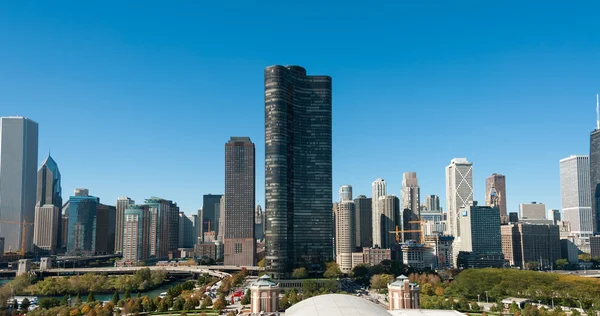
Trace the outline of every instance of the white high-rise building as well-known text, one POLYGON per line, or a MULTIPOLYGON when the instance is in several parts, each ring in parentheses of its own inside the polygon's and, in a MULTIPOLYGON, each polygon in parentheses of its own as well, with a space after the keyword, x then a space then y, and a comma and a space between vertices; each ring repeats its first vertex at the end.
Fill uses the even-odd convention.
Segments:
POLYGON ((125 211, 128 206, 135 204, 135 201, 128 197, 118 197, 116 205, 116 213, 115 236, 115 246, 114 251, 117 253, 122 253, 123 244, 123 240, 125 217, 125 211))
POLYGON ((351 271, 353 267, 352 264, 352 253, 355 248, 356 243, 355 239, 356 235, 355 228, 355 203, 351 200, 349 201, 344 201, 337 203, 337 207, 335 209, 335 231, 336 261, 339 265, 342 272, 347 273, 351 271))
POLYGON ((461 207, 468 207, 473 200, 472 163, 465 158, 456 158, 451 160, 451 164, 446 167, 446 200, 447 222, 447 233, 459 239, 460 235, 459 212, 461 207))
MULTIPOLYGON (((401 191, 401 210, 410 209, 410 218, 408 219, 403 218, 402 220, 405 225, 410 221, 418 221, 420 218, 420 190, 417 177, 416 172, 404 172, 401 191)), ((414 230, 419 230, 420 225, 411 222, 405 229, 414 230)), ((411 240, 419 240, 420 233, 411 233, 411 240)), ((402 211, 401 214, 409 214, 402 211)))
POLYGON ((34 230, 32 226, 34 219, 36 200, 38 153, 38 123, 23 117, 1 117, 0 122, 0 219, 5 222, 0 223, 0 237, 5 237, 5 251, 20 251, 23 243, 26 251, 32 251, 34 230), (21 240, 23 227, 25 227, 25 243, 21 240), (21 222, 25 222, 30 225, 22 225, 21 222))
POLYGON ((372 184, 372 224, 373 242, 373 246, 382 246, 381 233, 381 216, 383 213, 383 208, 380 204, 380 197, 386 196, 386 183, 384 179, 378 178, 372 184))
POLYGON ((340 202, 348 201, 352 201, 352 186, 350 185, 341 185, 339 191, 339 196, 340 202))
POLYGON ((590 166, 588 156, 577 155, 573 155, 560 160, 560 177, 563 220, 570 222, 571 228, 571 234, 581 242, 580 245, 584 245, 589 244, 589 238, 593 233, 592 199, 590 181, 590 166))

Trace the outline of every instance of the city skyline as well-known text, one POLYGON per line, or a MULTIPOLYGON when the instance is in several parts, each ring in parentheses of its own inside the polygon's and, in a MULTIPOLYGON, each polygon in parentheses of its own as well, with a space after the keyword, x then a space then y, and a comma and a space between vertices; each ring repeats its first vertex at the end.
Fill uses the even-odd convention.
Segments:
MULTIPOLYGON (((49 148, 62 170, 65 193, 79 187, 88 187, 106 202, 125 195, 138 200, 155 195, 179 201, 182 211, 191 216, 201 205, 202 194, 221 193, 224 183, 220 152, 222 139, 231 135, 247 135, 257 143, 257 164, 264 162, 264 138, 262 123, 260 85, 263 67, 273 64, 300 64, 336 79, 333 126, 334 151, 333 190, 345 183, 353 185, 355 195, 369 195, 370 183, 379 176, 387 180, 390 193, 399 193, 403 172, 417 171, 422 195, 437 194, 445 206, 443 168, 453 157, 467 157, 477 166, 473 176, 475 200, 485 201, 484 177, 496 172, 508 177, 507 212, 516 211, 519 204, 532 200, 543 201, 550 208, 561 208, 558 160, 569 155, 589 153, 589 134, 595 127, 594 96, 599 91, 593 70, 599 66, 595 55, 599 44, 590 42, 587 31, 595 26, 585 18, 590 8, 582 5, 573 9, 568 17, 561 17, 570 27, 566 30, 555 25, 539 28, 546 18, 558 17, 562 11, 552 10, 545 16, 519 15, 532 8, 527 5, 506 13, 513 23, 507 28, 497 27, 495 15, 460 6, 453 8, 442 5, 426 9, 422 4, 391 4, 390 12, 413 12, 401 20, 378 12, 372 28, 358 29, 351 24, 364 10, 322 5, 324 29, 314 39, 322 48, 321 54, 309 54, 309 47, 298 47, 294 39, 313 31, 292 24, 296 15, 313 14, 309 5, 299 7, 295 13, 281 9, 282 4, 258 5, 259 16, 274 16, 283 27, 275 33, 283 35, 277 48, 264 51, 265 39, 256 35, 272 31, 266 25, 233 24, 221 31, 234 38, 241 28, 248 37, 240 44, 208 45, 212 40, 222 44, 221 36, 211 34, 188 36, 211 25, 223 25, 210 12, 229 14, 217 4, 198 10, 183 10, 165 30, 152 25, 163 12, 152 8, 142 16, 128 4, 139 24, 124 23, 110 11, 87 10, 85 4, 59 11, 40 3, 36 7, 45 18, 36 19, 33 11, 20 4, 10 4, 0 14, 0 26, 15 31, 0 36, 0 40, 13 43, 0 53, 0 66, 7 70, 0 80, 2 116, 21 115, 40 122, 39 163, 49 148), (427 130, 405 136, 393 128, 396 117, 427 117, 427 130), (124 141, 135 148, 151 142, 162 149, 154 156, 139 151, 116 157, 107 150, 124 141), (478 133, 465 133, 456 141, 444 138, 449 122, 446 118, 467 120, 478 133), (166 119, 179 122, 167 130, 135 129, 132 117, 155 125, 166 119), (390 158, 374 157, 373 153, 383 153, 393 143, 412 145, 414 155, 404 155, 392 150, 390 158), (387 37, 409 27, 414 30, 403 43, 391 44, 387 37), (70 143, 92 141, 101 149, 71 148, 70 143), (82 17, 72 29, 59 24, 73 14, 82 17), (205 120, 204 135, 189 131, 198 118, 205 120), (165 182, 140 181, 150 169, 165 182), (90 130, 110 121, 113 127, 98 135, 90 130), (429 149, 434 143, 437 154, 421 157, 415 154, 429 149), (438 27, 414 17, 421 13, 431 17, 438 27), (359 48, 346 46, 355 35, 362 44, 359 48), (457 18, 465 29, 439 27, 454 23, 457 18), (356 152, 356 144, 366 144, 367 150, 356 152), (93 113, 94 119, 80 120, 85 113, 93 113), (541 113, 550 113, 543 121, 534 119, 541 113), (527 41, 512 37, 516 29, 527 41), (103 27, 96 28, 101 11, 103 27), (336 25, 346 25, 348 32, 340 31, 336 25), (239 113, 239 118, 230 119, 228 113, 239 113), (496 38, 494 42, 482 41, 483 37, 496 38), (547 126, 565 126, 560 131, 547 126), (186 14, 191 11, 207 19, 186 14), (504 141, 493 141, 501 134, 504 141), (519 109, 521 116, 510 115, 519 109), (236 97, 226 92, 236 90, 236 97)), ((264 186, 257 185, 256 203, 264 204, 264 186)), ((264 171, 258 168, 257 184, 264 183, 264 171)))

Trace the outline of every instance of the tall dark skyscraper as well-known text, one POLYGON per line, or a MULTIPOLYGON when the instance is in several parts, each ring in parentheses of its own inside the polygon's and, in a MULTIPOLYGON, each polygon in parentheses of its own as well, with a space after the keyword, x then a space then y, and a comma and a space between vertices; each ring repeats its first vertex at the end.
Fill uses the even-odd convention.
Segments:
POLYGON ((254 214, 255 196, 255 146, 248 137, 232 137, 225 145, 225 198, 224 239, 224 265, 230 265, 247 266, 255 264, 254 214))
POLYGON ((355 239, 357 248, 372 247, 372 199, 367 197, 363 195, 360 195, 354 200, 356 212, 355 229, 356 235, 355 239))
POLYGON ((590 168, 591 191, 592 201, 592 213, 594 225, 594 233, 600 233, 600 129, 595 129, 590 135, 590 152, 589 156, 590 168))
POLYGON ((307 76, 304 68, 297 66, 277 66, 266 67, 264 74, 265 94, 265 172, 266 218, 267 216, 265 255, 267 272, 276 278, 287 278, 295 267, 305 267, 311 273, 317 273, 324 270, 324 264, 333 260, 332 225, 331 205, 332 201, 332 81, 330 76, 307 76))
POLYGON ((61 239, 62 225, 61 215, 62 201, 61 176, 57 164, 49 154, 39 169, 37 175, 37 200, 35 210, 34 235, 34 244, 38 250, 45 250, 53 253, 56 249, 61 247, 62 237, 61 239))
POLYGON ((201 229, 199 239, 203 241, 207 241, 204 235, 209 232, 214 233, 213 239, 216 240, 218 232, 218 226, 220 210, 219 208, 221 197, 224 195, 218 194, 209 194, 203 196, 203 205, 202 209, 200 213, 199 220, 201 219, 201 229))

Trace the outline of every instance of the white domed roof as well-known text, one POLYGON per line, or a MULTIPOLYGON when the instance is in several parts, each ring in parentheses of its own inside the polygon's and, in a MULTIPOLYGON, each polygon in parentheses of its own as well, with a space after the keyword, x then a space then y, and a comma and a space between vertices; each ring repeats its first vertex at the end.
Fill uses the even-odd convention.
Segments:
POLYGON ((390 316, 390 314, 382 307, 365 299, 349 295, 337 294, 329 294, 314 297, 304 300, 296 304, 285 311, 286 316, 368 316, 390 316))

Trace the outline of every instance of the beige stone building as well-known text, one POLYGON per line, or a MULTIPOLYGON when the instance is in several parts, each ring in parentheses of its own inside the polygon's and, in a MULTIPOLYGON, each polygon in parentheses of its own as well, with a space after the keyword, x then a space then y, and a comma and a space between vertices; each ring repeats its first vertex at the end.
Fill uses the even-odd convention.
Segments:
POLYGON ((388 296, 389 310, 408 309, 420 309, 420 288, 418 284, 410 283, 408 277, 402 275, 397 277, 395 282, 388 285, 388 296))
POLYGON ((251 313, 271 313, 276 312, 279 308, 279 298, 280 290, 279 285, 271 281, 269 276, 265 274, 250 286, 251 294, 251 313))

